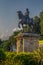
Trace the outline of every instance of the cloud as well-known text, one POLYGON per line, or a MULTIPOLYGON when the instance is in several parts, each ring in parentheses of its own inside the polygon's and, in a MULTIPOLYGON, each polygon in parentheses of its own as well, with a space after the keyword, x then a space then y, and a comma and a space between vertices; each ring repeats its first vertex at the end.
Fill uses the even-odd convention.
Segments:
POLYGON ((3 40, 9 39, 8 38, 9 36, 9 32, 7 30, 5 33, 1 34, 0 38, 3 40))
POLYGON ((8 29, 5 33, 1 34, 0 38, 3 40, 7 40, 9 37, 10 36, 14 33, 13 32, 17 31, 20 30, 24 30, 21 28, 15 28, 11 30, 11 32, 10 31, 10 29, 8 32, 8 29), (9 34, 11 33, 12 31, 12 34, 9 34))
POLYGON ((4 35, 3 33, 0 37, 1 39, 2 37, 3 39, 4 35))

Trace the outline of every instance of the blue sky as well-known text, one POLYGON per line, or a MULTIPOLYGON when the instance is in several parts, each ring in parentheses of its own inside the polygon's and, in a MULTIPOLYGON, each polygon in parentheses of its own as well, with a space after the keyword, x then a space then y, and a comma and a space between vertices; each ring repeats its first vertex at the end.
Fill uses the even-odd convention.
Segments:
POLYGON ((7 32, 10 33, 12 33, 12 29, 16 28, 18 24, 18 20, 17 11, 20 10, 24 13, 25 13, 25 9, 28 8, 30 12, 30 17, 34 17, 35 15, 39 15, 39 14, 43 9, 43 0, 0 0, 0 35, 1 35, 7 32))

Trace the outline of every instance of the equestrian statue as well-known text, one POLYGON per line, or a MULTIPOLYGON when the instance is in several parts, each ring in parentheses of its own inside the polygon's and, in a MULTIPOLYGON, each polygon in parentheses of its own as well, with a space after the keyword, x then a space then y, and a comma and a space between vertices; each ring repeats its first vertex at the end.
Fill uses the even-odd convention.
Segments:
POLYGON ((36 22, 33 20, 34 19, 29 17, 29 11, 27 7, 25 14, 22 13, 22 11, 17 11, 19 20, 18 27, 21 28, 22 27, 23 29, 24 26, 28 26, 28 31, 28 32, 32 32, 30 31, 29 31, 31 28, 33 33, 36 33, 36 22))

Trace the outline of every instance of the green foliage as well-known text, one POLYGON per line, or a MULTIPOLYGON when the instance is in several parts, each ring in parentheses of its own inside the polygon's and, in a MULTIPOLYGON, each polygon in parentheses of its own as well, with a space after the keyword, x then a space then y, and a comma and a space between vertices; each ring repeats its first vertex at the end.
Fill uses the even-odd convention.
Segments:
POLYGON ((37 16, 35 16, 34 19, 36 23, 35 28, 36 31, 39 35, 40 33, 40 18, 37 16))
MULTIPOLYGON (((18 53, 18 54, 15 52, 4 52, 6 55, 5 61, 3 58, 4 64, 5 65, 41 65, 43 58, 43 53, 41 56, 41 52, 38 50, 39 51, 29 52, 23 52, 25 53, 21 52, 23 53, 18 53)), ((1 64, 3 65, 3 63, 1 64)))
POLYGON ((0 60, 4 60, 6 57, 6 56, 3 50, 1 48, 0 51, 0 60))
POLYGON ((10 44, 8 40, 6 42, 5 40, 2 44, 2 48, 6 51, 10 50, 10 44))
POLYGON ((43 11, 41 12, 40 13, 40 21, 41 33, 43 36, 43 11))
POLYGON ((15 58, 15 64, 18 60, 18 64, 22 65, 20 64, 25 65, 30 65, 28 64, 33 65, 35 65, 33 64, 38 65, 39 62, 37 61, 40 61, 41 58, 39 53, 37 52, 33 52, 35 53, 22 53, 18 54, 15 58))
POLYGON ((13 33, 14 34, 10 36, 8 40, 4 41, 3 42, 1 46, 5 51, 10 51, 12 47, 12 45, 15 45, 16 48, 16 39, 14 37, 20 33, 22 31, 16 31, 13 33))
POLYGON ((13 44, 14 45, 16 46, 16 38, 15 40, 14 35, 13 35, 11 36, 10 36, 8 40, 4 41, 3 42, 1 46, 5 51, 10 51, 13 44))
POLYGON ((36 16, 34 18, 36 22, 39 22, 39 18, 40 17, 36 16))
POLYGON ((0 43, 2 43, 2 40, 0 38, 0 43))
POLYGON ((4 65, 5 63, 4 62, 6 58, 6 55, 2 49, 0 49, 0 65, 4 65))
MULTIPOLYGON (((37 16, 34 17, 34 21, 35 20, 37 24, 36 25, 36 32, 39 32, 37 33, 43 35, 43 14, 43 10, 41 13, 40 11, 39 17, 37 16)), ((43 38, 43 37, 42 35, 42 40, 43 38)))

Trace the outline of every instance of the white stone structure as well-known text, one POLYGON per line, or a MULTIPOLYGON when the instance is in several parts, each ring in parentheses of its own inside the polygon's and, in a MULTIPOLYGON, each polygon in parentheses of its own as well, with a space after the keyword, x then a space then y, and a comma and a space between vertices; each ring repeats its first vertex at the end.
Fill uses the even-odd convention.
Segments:
POLYGON ((16 45, 17 43, 17 51, 16 49, 17 53, 20 52, 31 52, 35 50, 39 47, 39 41, 38 43, 39 37, 39 35, 38 34, 28 33, 21 33, 19 34, 15 37, 17 41, 16 45))

